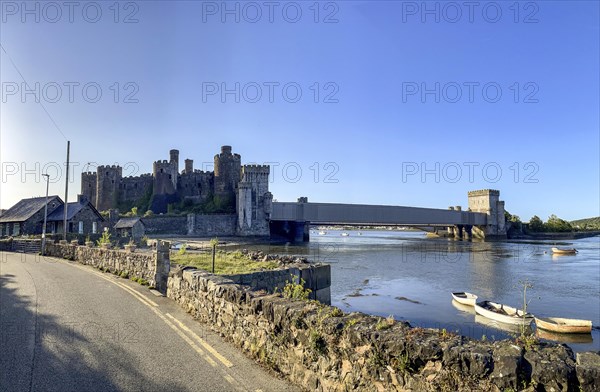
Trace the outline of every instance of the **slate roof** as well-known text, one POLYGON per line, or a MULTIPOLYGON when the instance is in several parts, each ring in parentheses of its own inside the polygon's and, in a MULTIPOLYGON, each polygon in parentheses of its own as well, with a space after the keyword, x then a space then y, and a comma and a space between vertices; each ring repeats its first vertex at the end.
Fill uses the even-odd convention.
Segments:
MULTIPOLYGON (((35 214, 44 208, 45 204, 45 197, 39 197, 35 198, 23 199, 5 212, 0 218, 0 223, 13 222, 24 222, 31 218, 35 214)), ((59 196, 49 196, 48 201, 49 203, 56 199, 61 205, 61 209, 63 202, 59 196)))
MULTIPOLYGON (((83 203, 77 202, 72 202, 67 204, 67 221, 72 220, 75 215, 87 206, 93 209, 97 216, 99 216, 102 221, 104 220, 101 215, 88 201, 83 203)), ((47 221, 59 221, 59 222, 64 220, 64 204, 59 206, 55 211, 48 215, 47 221)))
POLYGON ((132 217, 128 218, 121 218, 116 224, 114 228, 117 229, 128 228, 132 228, 138 221, 142 223, 143 225, 143 221, 138 217, 132 217))

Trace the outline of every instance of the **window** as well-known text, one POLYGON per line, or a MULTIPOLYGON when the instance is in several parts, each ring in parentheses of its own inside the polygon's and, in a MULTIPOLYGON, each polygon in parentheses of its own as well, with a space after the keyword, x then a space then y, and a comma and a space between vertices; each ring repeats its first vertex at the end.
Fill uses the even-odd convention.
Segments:
POLYGON ((78 224, 78 232, 79 234, 83 234, 83 227, 84 229, 83 221, 79 221, 78 224))
POLYGON ((20 235, 20 224, 18 223, 14 223, 13 228, 13 236, 17 236, 20 235))
POLYGON ((92 225, 92 233, 95 234, 97 233, 97 222, 93 222, 92 225))

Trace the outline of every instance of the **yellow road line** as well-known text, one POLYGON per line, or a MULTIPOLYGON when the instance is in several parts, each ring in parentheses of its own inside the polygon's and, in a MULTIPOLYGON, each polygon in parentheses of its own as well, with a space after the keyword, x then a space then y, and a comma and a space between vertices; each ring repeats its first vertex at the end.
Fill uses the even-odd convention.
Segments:
POLYGON ((203 339, 196 334, 184 324, 170 314, 166 312, 166 316, 170 318, 176 322, 180 328, 187 332, 194 337, 195 340, 199 343, 209 352, 215 357, 224 365, 229 368, 233 367, 233 364, 222 355, 218 352, 203 339))

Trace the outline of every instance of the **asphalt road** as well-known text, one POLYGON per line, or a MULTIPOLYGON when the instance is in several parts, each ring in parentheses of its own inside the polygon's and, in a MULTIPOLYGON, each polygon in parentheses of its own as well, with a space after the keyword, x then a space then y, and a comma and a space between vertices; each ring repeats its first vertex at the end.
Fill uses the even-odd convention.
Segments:
POLYGON ((234 347, 193 319, 171 300, 157 296, 147 288, 133 282, 73 262, 27 254, 2 253, 0 255, 0 391, 14 392, 25 391, 213 391, 296 391, 297 388, 277 378, 246 357, 234 347))

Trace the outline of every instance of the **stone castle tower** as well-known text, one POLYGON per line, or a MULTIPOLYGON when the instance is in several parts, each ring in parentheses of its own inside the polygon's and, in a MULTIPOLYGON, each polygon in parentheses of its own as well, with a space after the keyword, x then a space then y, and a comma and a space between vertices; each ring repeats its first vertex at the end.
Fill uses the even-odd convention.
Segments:
POLYGON ((473 226, 473 235, 476 237, 483 237, 488 238, 496 236, 506 238, 506 231, 504 201, 499 200, 500 192, 497 190, 485 189, 468 192, 468 207, 473 212, 477 212, 484 213, 488 216, 487 221, 487 226, 483 227, 473 226))
POLYGON ((221 146, 221 153, 214 156, 214 195, 224 200, 232 197, 235 193, 241 177, 241 156, 238 154, 232 154, 232 150, 231 146, 221 146))

